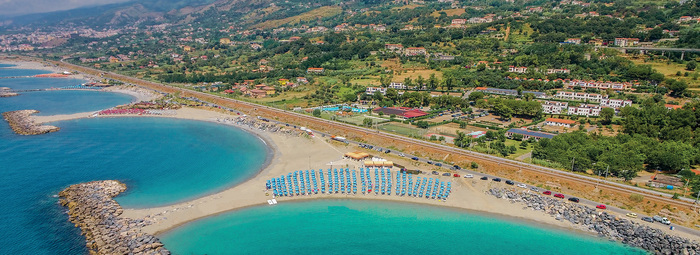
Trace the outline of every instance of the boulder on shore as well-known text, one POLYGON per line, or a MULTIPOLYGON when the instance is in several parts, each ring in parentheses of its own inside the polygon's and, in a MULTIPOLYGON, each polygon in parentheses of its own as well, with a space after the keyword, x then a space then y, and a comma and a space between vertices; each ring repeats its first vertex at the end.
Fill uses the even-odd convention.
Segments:
POLYGON ((578 228, 591 231, 600 236, 632 246, 641 248, 656 254, 700 254, 700 244, 684 238, 667 234, 661 230, 633 222, 627 219, 617 217, 606 212, 599 212, 592 208, 574 203, 567 203, 559 199, 543 196, 537 193, 523 192, 518 192, 506 189, 493 188, 485 193, 498 197, 507 197, 510 201, 524 204, 526 208, 542 212, 550 215, 558 220, 568 221, 578 228))
POLYGON ((112 198, 126 190, 126 185, 120 182, 112 180, 96 181, 72 185, 59 193, 61 205, 68 208, 69 220, 81 229, 81 233, 86 239, 86 246, 91 254, 170 254, 157 237, 143 233, 140 229, 146 225, 145 221, 119 217, 123 211, 121 206, 112 198))
POLYGON ((2 114, 5 120, 7 121, 14 132, 20 135, 36 135, 59 131, 60 129, 59 127, 48 125, 37 125, 31 115, 40 112, 36 110, 20 110, 16 111, 6 112, 2 114))

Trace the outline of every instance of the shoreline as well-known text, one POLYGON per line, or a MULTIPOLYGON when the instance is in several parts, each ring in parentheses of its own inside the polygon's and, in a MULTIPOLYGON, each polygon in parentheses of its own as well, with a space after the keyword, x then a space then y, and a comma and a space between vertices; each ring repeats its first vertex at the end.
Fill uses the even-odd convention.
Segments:
MULTIPOLYGON (((256 174, 237 184, 195 198, 166 205, 146 208, 124 208, 126 218, 151 219, 168 216, 168 222, 159 221, 144 228, 144 232, 155 235, 162 235, 174 230, 179 227, 198 220, 252 207, 265 205, 266 196, 257 196, 261 199, 254 201, 249 201, 243 205, 231 205, 231 199, 236 197, 235 193, 246 188, 257 181, 262 185, 261 178, 268 176, 278 176, 296 170, 309 169, 305 167, 287 169, 286 172, 273 171, 278 164, 284 159, 284 148, 278 148, 278 141, 270 136, 281 136, 245 126, 220 122, 215 119, 235 118, 239 116, 208 110, 184 107, 176 111, 178 115, 170 116, 132 115, 102 116, 98 118, 149 117, 170 118, 203 121, 235 127, 260 138, 273 153, 272 157, 268 157, 263 165, 256 174), (172 221, 170 214, 174 213, 182 214, 192 208, 208 212, 177 216, 178 220, 172 221), (278 174, 271 175, 272 171, 278 174)), ((348 200, 360 199, 365 200, 388 201, 441 207, 499 217, 538 224, 544 224, 559 229, 575 232, 589 236, 599 237, 594 233, 574 226, 565 222, 559 221, 546 215, 538 215, 529 210, 525 210, 521 207, 503 203, 499 199, 493 198, 476 203, 444 203, 416 198, 388 196, 362 195, 332 195, 296 196, 292 198, 282 197, 283 202, 296 202, 316 200, 331 200, 335 199, 348 200)), ((498 184, 487 181, 474 180, 477 186, 487 186, 482 188, 473 189, 468 196, 488 196, 484 193, 491 187, 498 184)), ((698 241, 700 237, 684 235, 678 232, 671 232, 666 229, 660 229, 666 233, 679 236, 698 241)), ((309 139, 294 137, 302 142, 309 139)), ((499 187, 511 187, 501 183, 499 187)), ((327 164, 319 168, 327 169, 327 164)), ((318 169, 320 165, 316 164, 314 169, 318 169)), ((659 228, 653 224, 648 224, 652 227, 659 228)), ((351 146, 348 151, 355 150, 351 146)), ((431 166, 423 166, 424 170, 431 166)), ((452 201, 459 199, 455 196, 452 201)), ((336 158, 340 157, 339 153, 336 158)))
MULTIPOLYGON (((207 110, 188 108, 183 115, 171 116, 147 115, 143 116, 129 115, 99 116, 103 117, 160 117, 186 119, 212 122, 236 127, 259 137, 270 150, 274 150, 273 155, 267 158, 257 173, 242 182, 197 198, 162 206, 141 209, 131 208, 125 209, 124 217, 136 219, 155 219, 157 223, 143 228, 143 232, 157 235, 164 234, 186 224, 201 219, 265 204, 265 197, 258 191, 256 195, 255 187, 263 186, 264 179, 297 170, 310 169, 305 166, 304 158, 308 154, 303 154, 301 158, 292 156, 300 152, 299 146, 292 146, 291 151, 289 145, 310 144, 303 138, 287 138, 274 137, 280 135, 238 125, 222 123, 212 119, 216 114, 222 118, 234 118, 239 116, 207 110), (249 194, 248 199, 242 199, 243 205, 232 205, 235 200, 241 201, 242 194, 249 194), (160 215, 169 215, 164 219, 156 219, 160 215), (269 135, 268 139, 262 138, 269 135), (291 165, 297 168, 287 167, 291 165), (163 214, 159 213, 164 210, 163 214)), ((283 196, 281 202, 299 202, 315 200, 351 199, 359 199, 418 204, 430 206, 439 206, 459 210, 472 211, 490 216, 501 216, 515 219, 519 221, 530 221, 540 223, 570 231, 594 234, 590 232, 578 229, 549 217, 538 216, 531 211, 497 199, 483 200, 478 203, 470 203, 459 200, 458 193, 468 194, 464 198, 473 195, 477 196, 481 193, 481 199, 486 196, 484 186, 491 187, 494 183, 476 180, 474 187, 461 178, 459 181, 467 185, 461 185, 447 203, 441 203, 431 200, 393 196, 353 195, 319 195, 289 198, 283 196)), ((312 168, 318 169, 319 163, 332 158, 336 159, 342 154, 337 145, 329 145, 339 153, 320 156, 312 168)), ((311 146, 319 152, 328 153, 329 150, 317 147, 325 147, 315 143, 317 139, 311 139, 311 146)), ((87 117, 76 117, 64 119, 51 120, 52 116, 32 116, 46 118, 42 123, 65 120, 83 118, 87 117)), ((361 150, 353 146, 343 148, 347 151, 361 150)), ((421 169, 428 169, 432 166, 421 165, 421 169)), ((46 68, 52 68, 39 63, 35 63, 46 68)), ((414 164, 406 160, 407 166, 414 164)), ((682 233, 670 232, 670 234, 678 235, 682 233)), ((694 236, 693 240, 697 241, 700 237, 694 236)), ((503 187, 510 187, 503 184, 499 184, 503 187)), ((325 164, 322 169, 327 169, 325 164)))

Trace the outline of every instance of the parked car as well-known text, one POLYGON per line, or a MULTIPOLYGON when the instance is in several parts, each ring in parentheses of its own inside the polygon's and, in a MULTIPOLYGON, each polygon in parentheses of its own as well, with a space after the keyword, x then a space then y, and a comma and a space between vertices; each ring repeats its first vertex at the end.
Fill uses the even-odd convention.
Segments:
POLYGON ((492 181, 499 182, 501 182, 501 179, 499 178, 493 178, 492 181))
POLYGON ((442 164, 440 163, 435 163, 435 166, 442 167, 442 164))
POLYGON ((455 173, 454 175, 453 173, 453 177, 460 177, 460 175, 455 173))
POLYGON ((443 173, 442 176, 450 176, 450 173, 443 173))
POLYGON ((597 205, 596 208, 599 209, 603 209, 603 210, 607 209, 606 205, 599 204, 601 205, 597 205))
POLYGON ((432 171, 432 174, 434 175, 438 175, 440 174, 436 171, 432 171))
POLYGON ((460 166, 456 165, 454 165, 455 170, 456 169, 459 170, 462 168, 460 166))
POLYGON ((404 157, 406 156, 402 153, 400 153, 399 155, 400 157, 404 157))
POLYGON ((654 220, 666 225, 670 225, 670 221, 665 217, 660 217, 662 216, 655 215, 653 218, 654 220))
POLYGON ((479 179, 483 180, 488 180, 488 177, 484 176, 479 179))
POLYGON ((644 217, 642 217, 641 220, 649 222, 654 222, 653 218, 646 216, 644 217))
POLYGON ((552 194, 551 191, 544 191, 543 194, 546 195, 551 195, 552 194))
POLYGON ((574 197, 570 197, 568 200, 572 202, 579 203, 580 199, 579 201, 579 198, 574 197))
POLYGON ((626 216, 633 218, 637 218, 637 214, 635 213, 627 213, 626 216))
POLYGON ((510 180, 506 180, 505 183, 509 185, 514 185, 514 182, 510 180))
POLYGON ((520 183, 522 184, 518 184, 517 187, 522 188, 527 188, 527 185, 520 183))
POLYGON ((471 174, 468 174, 463 177, 465 178, 471 178, 475 177, 471 174))
POLYGON ((558 193, 554 195, 554 197, 561 198, 562 199, 566 197, 562 194, 558 193))
POLYGON ((413 157, 410 159, 415 160, 419 160, 419 158, 417 157, 413 157))
POLYGON ((536 187, 532 186, 531 188, 530 186, 530 190, 537 192, 540 190, 536 187))
POLYGON ((432 165, 434 163, 431 161, 427 161, 427 163, 432 165))
POLYGON ((390 153, 392 151, 388 149, 384 152, 386 153, 390 153))

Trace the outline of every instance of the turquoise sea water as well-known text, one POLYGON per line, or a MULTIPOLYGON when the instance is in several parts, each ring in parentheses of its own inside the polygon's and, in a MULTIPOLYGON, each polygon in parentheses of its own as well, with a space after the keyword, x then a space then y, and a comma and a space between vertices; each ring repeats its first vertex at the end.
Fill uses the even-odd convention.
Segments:
POLYGON ((40 74, 44 74, 53 73, 50 71, 42 70, 22 69, 6 68, 14 65, 6 64, 0 64, 0 69, 3 71, 0 71, 0 77, 4 77, 25 76, 31 76, 40 74))
POLYGON ((476 254, 564 254, 568 255, 583 254, 613 254, 617 255, 632 254, 645 254, 644 251, 627 247, 607 241, 554 229, 542 228, 529 224, 450 209, 401 203, 374 201, 320 200, 301 202, 282 202, 275 206, 264 206, 244 209, 190 223, 162 236, 161 241, 175 254, 395 254, 476 254))
MULTIPOLYGON (((0 254, 85 254, 84 239, 68 220, 63 208, 57 204, 58 198, 52 197, 68 185, 94 180, 115 179, 125 182, 130 189, 117 200, 126 207, 142 207, 168 204, 208 194, 239 183, 254 175, 266 159, 266 148, 258 138, 231 127, 205 122, 159 118, 101 118, 56 122, 62 129, 58 132, 37 136, 20 136, 13 134, 6 122, 0 122, 0 205, 0 254)), ((48 114, 64 114, 104 108, 109 103, 123 104, 129 102, 130 97, 90 91, 49 91, 45 92, 33 92, 10 98, 0 98, 0 113, 32 105, 48 114)), ((0 79, 0 87, 7 86, 6 82, 15 79, 0 79)), ((54 82, 49 79, 36 79, 41 81, 54 82)))
POLYGON ((67 114, 100 110, 109 108, 118 105, 129 103, 134 98, 126 94, 92 91, 80 91, 61 90, 57 91, 42 91, 21 93, 20 95, 6 98, 0 98, 0 110, 3 112, 9 111, 31 109, 41 111, 36 115, 44 115, 67 114))
MULTIPOLYGON (((4 87, 8 87, 12 89, 35 89, 58 88, 70 86, 79 85, 86 82, 86 81, 78 79, 58 78, 13 78, 9 79, 0 79, 4 87)), ((0 68, 0 77, 3 73, 16 69, 4 69, 0 68)))

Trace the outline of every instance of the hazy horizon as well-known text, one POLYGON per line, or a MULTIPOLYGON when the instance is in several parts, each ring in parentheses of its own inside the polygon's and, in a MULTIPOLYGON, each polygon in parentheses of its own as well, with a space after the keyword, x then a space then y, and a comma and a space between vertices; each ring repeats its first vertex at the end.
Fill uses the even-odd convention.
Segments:
POLYGON ((20 15, 44 13, 57 11, 68 10, 89 6, 96 6, 115 3, 126 2, 130 0, 0 0, 0 16, 15 16, 20 15))

